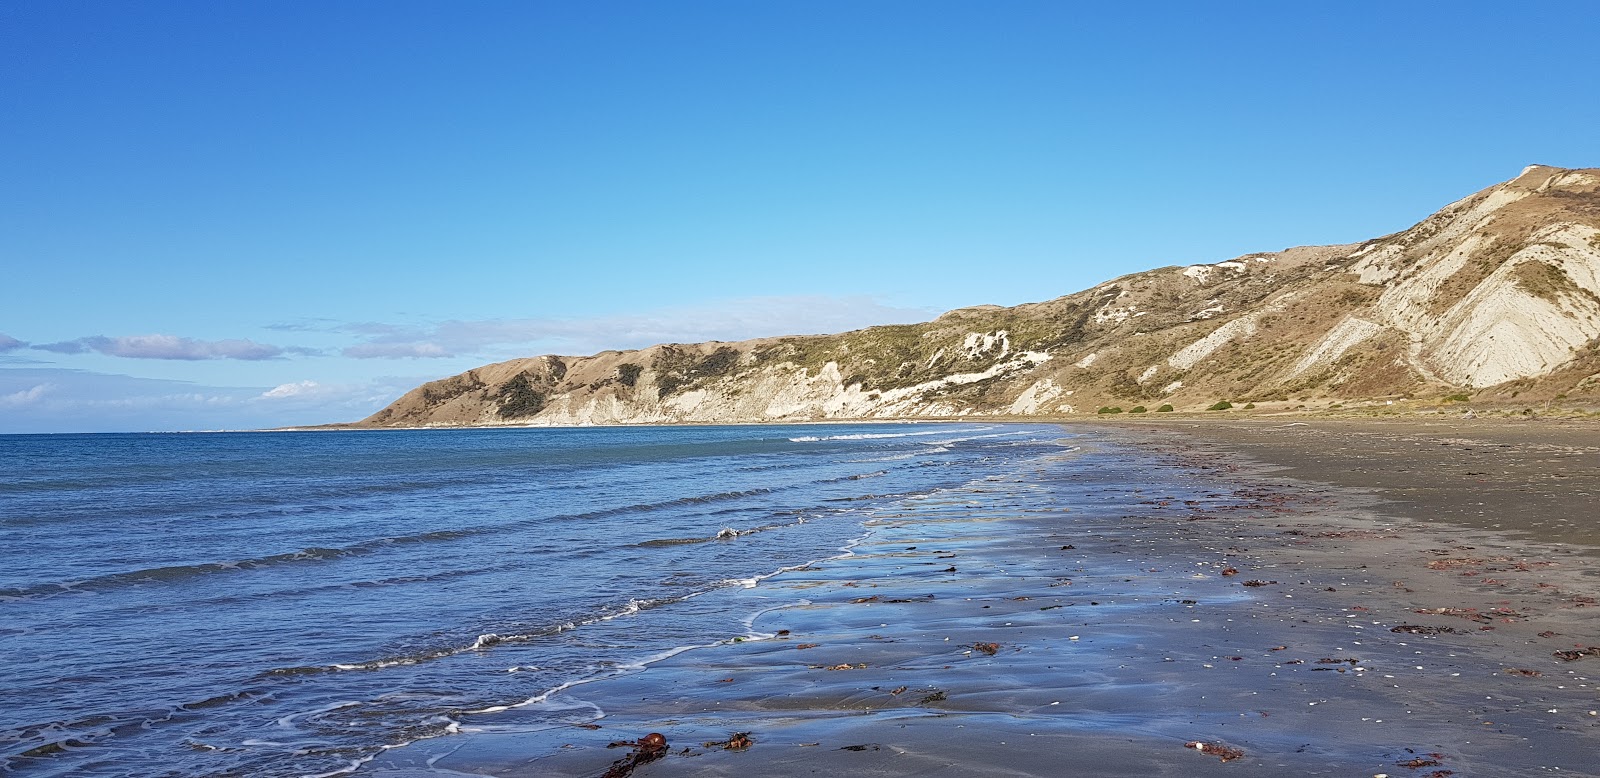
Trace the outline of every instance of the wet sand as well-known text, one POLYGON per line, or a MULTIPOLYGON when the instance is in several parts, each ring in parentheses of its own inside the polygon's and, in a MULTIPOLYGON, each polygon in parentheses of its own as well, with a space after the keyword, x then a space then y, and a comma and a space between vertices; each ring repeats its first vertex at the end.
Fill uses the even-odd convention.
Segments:
POLYGON ((1165 432, 1164 445, 1238 454, 1282 468, 1281 475, 1370 491, 1386 500, 1386 511, 1414 519, 1503 531, 1536 540, 1582 544, 1600 549, 1600 420, 1432 419, 1322 420, 1266 419, 1139 422, 1134 429, 1165 432))
POLYGON ((747 591, 752 617, 749 635, 677 654, 642 671, 568 688, 524 709, 463 718, 463 733, 386 752, 362 771, 378 775, 601 775, 630 749, 606 747, 659 731, 668 740, 668 756, 637 768, 636 776, 744 775, 1421 776, 1600 775, 1600 648, 1600 558, 1594 553, 1597 434, 1518 427, 1464 429, 1351 422, 1189 424, 1174 422, 1070 429, 1062 454, 954 491, 908 500, 872 518, 870 535, 847 556, 774 577, 747 591), (745 732, 749 745, 732 750, 715 745, 745 732), (567 726, 541 725, 552 709, 565 712, 567 726))

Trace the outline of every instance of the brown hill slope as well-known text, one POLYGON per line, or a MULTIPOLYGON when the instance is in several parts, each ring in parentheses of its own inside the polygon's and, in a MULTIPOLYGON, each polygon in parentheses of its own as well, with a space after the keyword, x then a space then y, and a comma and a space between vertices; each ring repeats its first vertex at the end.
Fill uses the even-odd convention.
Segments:
POLYGON ((1600 169, 1572 170, 1533 165, 1518 177, 1455 202, 1404 232, 1352 245, 1297 248, 1206 265, 1138 272, 1056 300, 1010 307, 982 306, 951 311, 928 323, 870 328, 836 335, 783 337, 730 343, 674 344, 581 357, 541 356, 488 365, 418 387, 358 425, 363 426, 549 425, 682 422, 742 422, 1091 413, 1104 405, 1200 408, 1222 399, 1299 403, 1483 391, 1489 396, 1600 398, 1600 169))

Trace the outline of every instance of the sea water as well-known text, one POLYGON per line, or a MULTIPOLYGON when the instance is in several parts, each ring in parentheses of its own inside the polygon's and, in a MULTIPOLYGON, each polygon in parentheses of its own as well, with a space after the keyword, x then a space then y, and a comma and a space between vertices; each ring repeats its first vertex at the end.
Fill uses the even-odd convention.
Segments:
MULTIPOLYGON (((872 511, 982 478, 996 466, 1059 452, 1064 432, 1051 426, 963 424, 840 425, 23 436, 0 436, 0 771, 22 775, 328 775, 354 771, 386 747, 450 734, 473 716, 527 703, 574 682, 633 672, 679 650, 752 636, 752 598, 726 596, 811 561, 847 553, 872 511)), ((584 720, 592 711, 554 709, 551 725, 584 720)))

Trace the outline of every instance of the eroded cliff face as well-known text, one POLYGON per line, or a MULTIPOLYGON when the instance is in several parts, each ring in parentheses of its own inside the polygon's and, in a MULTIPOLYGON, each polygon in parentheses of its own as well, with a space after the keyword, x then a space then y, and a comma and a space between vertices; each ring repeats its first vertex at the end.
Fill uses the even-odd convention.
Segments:
POLYGON ((1105 405, 1198 408, 1221 399, 1290 403, 1474 391, 1539 398, 1600 396, 1600 171, 1533 166, 1516 178, 1456 202, 1404 232, 1354 245, 1294 248, 1204 265, 1136 273, 1055 300, 1012 307, 982 306, 952 311, 929 323, 871 328, 837 335, 772 338, 732 343, 675 344, 582 357, 543 356, 492 364, 419 387, 362 422, 362 426, 565 425, 1062 415, 1089 412, 1105 405))

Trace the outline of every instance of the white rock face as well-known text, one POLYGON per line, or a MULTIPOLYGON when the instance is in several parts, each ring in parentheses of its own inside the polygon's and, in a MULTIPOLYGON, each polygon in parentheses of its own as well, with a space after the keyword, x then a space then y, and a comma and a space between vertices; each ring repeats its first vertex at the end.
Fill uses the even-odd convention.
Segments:
MULTIPOLYGON (((981 371, 952 374, 915 385, 880 391, 866 391, 858 384, 846 384, 835 361, 814 372, 792 366, 769 368, 753 381, 747 377, 740 382, 720 382, 657 400, 655 386, 642 384, 634 400, 622 400, 615 396, 593 397, 577 405, 571 395, 556 396, 529 426, 575 426, 677 422, 782 421, 919 416, 969 416, 973 409, 941 399, 927 399, 928 394, 944 388, 969 384, 1031 369, 1051 359, 1047 353, 1024 351, 981 371)), ((1047 404, 1065 394, 1063 388, 1046 378, 1030 387, 1012 406, 1011 414, 1020 415, 1051 411, 1047 404)), ((487 415, 477 423, 494 424, 499 420, 487 415)), ((1009 349, 996 337, 992 347, 1009 349)))
POLYGON ((1431 259, 1410 268, 1409 273, 1397 270, 1375 305, 1384 323, 1410 333, 1421 333, 1424 337, 1438 325, 1437 317, 1429 312, 1429 305, 1442 285, 1452 276, 1463 269, 1472 257, 1492 246, 1494 240, 1475 234, 1464 239, 1443 254, 1430 254, 1431 259))
MULTIPOLYGON (((1411 341, 1411 358, 1420 372, 1460 386, 1481 387, 1546 373, 1572 358, 1574 351, 1595 336, 1600 319, 1600 251, 1592 241, 1597 229, 1583 225, 1560 223, 1544 227, 1532 235, 1523 246, 1444 312, 1436 312, 1438 296, 1448 281, 1486 253, 1499 249, 1496 239, 1479 233, 1461 236, 1468 220, 1475 229, 1487 226, 1495 210, 1527 193, 1495 192, 1426 242, 1431 248, 1422 260, 1408 265, 1379 257, 1393 252, 1375 252, 1361 262, 1363 282, 1369 277, 1384 277, 1388 288, 1381 294, 1372 313, 1381 323, 1405 333, 1411 341), (1576 288, 1548 300, 1522 289, 1517 282, 1516 267, 1527 262, 1541 262, 1559 269, 1576 288)), ((1365 325, 1348 324, 1346 320, 1296 366, 1299 373, 1318 361, 1338 358, 1319 353, 1367 330, 1365 325)))
POLYGON ((1341 321, 1319 342, 1299 360, 1289 374, 1290 378, 1296 377, 1317 366, 1334 362, 1351 348, 1382 332, 1383 326, 1352 316, 1341 321))
POLYGON ((1529 192, 1502 188, 1492 192, 1475 205, 1463 211, 1459 210, 1464 201, 1453 204, 1413 229, 1430 228, 1433 233, 1411 248, 1399 243, 1392 243, 1363 257, 1352 269, 1358 273, 1362 284, 1383 284, 1401 276, 1410 265, 1427 266, 1435 258, 1461 244, 1468 234, 1486 227, 1497 211, 1528 196, 1529 192), (1409 264, 1401 260, 1408 254, 1414 256, 1419 253, 1423 255, 1420 261, 1409 264))
POLYGON ((1571 359, 1575 349, 1587 343, 1600 328, 1600 300, 1585 294, 1558 294, 1553 301, 1530 293, 1515 283, 1516 267, 1524 262, 1543 262, 1564 270, 1569 261, 1577 268, 1586 268, 1600 262, 1600 254, 1553 248, 1548 245, 1533 245, 1519 252, 1442 317, 1441 335, 1428 358, 1439 374, 1455 382, 1472 387, 1488 386, 1515 379, 1543 374, 1571 359))
POLYGON ((1009 333, 1005 330, 999 330, 992 333, 969 333, 964 340, 963 349, 969 359, 977 359, 994 350, 998 346, 999 352, 995 357, 1003 359, 1010 351, 1009 333))
POLYGON ((1216 351, 1236 338, 1254 335, 1257 330, 1257 322, 1260 317, 1260 313, 1252 313, 1227 322, 1206 336, 1185 347, 1168 358, 1168 365, 1179 370, 1189 370, 1216 351))
POLYGON ((1007 410, 1010 415, 1033 415, 1048 411, 1047 404, 1063 396, 1063 389, 1052 379, 1047 378, 1036 382, 1023 391, 1007 410))

